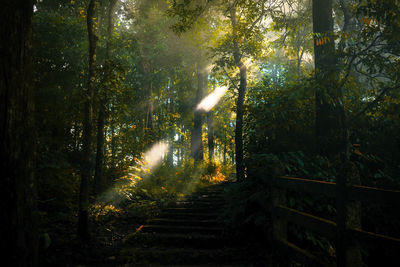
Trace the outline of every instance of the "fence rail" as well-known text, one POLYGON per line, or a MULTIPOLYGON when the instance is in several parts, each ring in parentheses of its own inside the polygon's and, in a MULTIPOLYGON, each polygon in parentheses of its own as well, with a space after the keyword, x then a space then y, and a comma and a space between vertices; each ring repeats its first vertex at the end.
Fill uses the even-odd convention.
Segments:
POLYGON ((348 170, 351 169, 351 171, 344 172, 338 179, 337 183, 300 178, 275 175, 274 179, 269 182, 272 189, 272 205, 270 206, 273 220, 272 222, 274 239, 281 249, 290 251, 290 255, 294 256, 297 260, 301 261, 309 266, 330 266, 330 264, 313 255, 309 252, 291 243, 287 239, 287 223, 290 222, 294 223, 335 241, 336 247, 336 266, 362 266, 361 247, 379 244, 383 246, 388 247, 400 252, 400 239, 384 235, 369 232, 362 230, 361 223, 361 202, 372 202, 393 207, 400 207, 400 191, 361 186, 358 174, 354 175, 356 168, 349 163, 348 170), (291 208, 287 206, 286 190, 316 194, 322 194, 336 200, 337 218, 333 221, 291 208))

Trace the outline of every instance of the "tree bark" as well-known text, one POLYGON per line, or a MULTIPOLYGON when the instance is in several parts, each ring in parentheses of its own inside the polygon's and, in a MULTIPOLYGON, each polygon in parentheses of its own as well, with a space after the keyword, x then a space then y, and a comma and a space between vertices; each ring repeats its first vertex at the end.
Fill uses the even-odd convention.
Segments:
MULTIPOLYGON (((194 124, 191 137, 191 157, 196 161, 201 161, 204 159, 203 152, 202 135, 203 115, 203 111, 195 109, 194 112, 194 124)), ((200 64, 198 66, 198 86, 196 96, 196 106, 202 99, 207 89, 208 83, 208 77, 207 73, 204 69, 204 65, 200 64)))
POLYGON ((1 55, 0 68, 0 159, 1 173, 0 186, 2 191, 0 195, 2 226, 0 231, 1 241, 1 251, 14 266, 37 266, 38 241, 37 222, 36 193, 34 173, 35 142, 34 113, 34 105, 32 41, 32 27, 33 1, 13 0, 7 0, 2 6, 0 13, 2 20, 0 27, 0 51, 1 55))
POLYGON ((89 67, 88 84, 85 97, 83 129, 83 154, 81 166, 81 178, 79 200, 78 227, 78 235, 83 243, 89 243, 90 239, 88 225, 89 190, 89 182, 92 170, 91 157, 92 151, 91 146, 92 142, 92 119, 93 115, 92 106, 94 94, 96 60, 96 49, 97 37, 95 33, 94 17, 96 10, 98 4, 96 0, 91 0, 87 9, 87 25, 89 44, 89 67))
MULTIPOLYGON (((146 125, 145 127, 151 130, 153 130, 154 127, 153 122, 153 106, 152 87, 152 82, 150 77, 148 77, 145 85, 147 101, 147 105, 146 110, 147 108, 146 115, 146 125)), ((149 75, 149 74, 150 73, 146 74, 149 75)))
POLYGON ((211 109, 207 114, 207 130, 208 140, 208 147, 209 161, 211 162, 213 161, 214 151, 214 125, 213 116, 213 112, 211 109))
POLYGON ((239 44, 236 27, 236 7, 232 7, 230 11, 231 15, 231 23, 233 31, 233 54, 236 66, 240 69, 240 84, 238 90, 238 96, 236 110, 236 120, 235 133, 236 171, 236 175, 238 180, 243 180, 245 177, 244 169, 243 150, 243 127, 244 105, 244 101, 245 93, 247 85, 247 69, 245 65, 241 60, 239 44))
POLYGON ((226 162, 226 156, 227 152, 226 141, 224 141, 223 148, 223 163, 225 166, 226 162))
POLYGON ((105 140, 104 132, 106 112, 106 98, 101 98, 99 105, 99 111, 97 123, 97 140, 96 161, 95 165, 94 184, 94 195, 96 195, 104 189, 105 185, 103 170, 104 154, 104 138, 105 140))
MULTIPOLYGON (((101 192, 105 187, 104 170, 103 172, 104 164, 104 146, 105 140, 104 132, 105 122, 107 114, 108 105, 109 99, 108 101, 107 91, 104 94, 100 96, 99 110, 97 126, 97 141, 96 162, 94 180, 94 193, 95 195, 101 192)), ((118 0, 110 0, 107 17, 108 17, 107 38, 106 50, 105 61, 105 69, 108 74, 111 70, 110 62, 111 50, 111 44, 112 36, 114 29, 114 14, 115 6, 118 0)), ((105 88, 106 91, 109 88, 105 88)), ((104 78, 107 79, 107 77, 104 78)))
POLYGON ((342 90, 337 85, 338 74, 333 33, 332 0, 313 0, 313 21, 314 41, 315 65, 317 86, 316 91, 316 116, 315 129, 317 145, 316 149, 317 153, 324 155, 334 161, 341 157, 345 150, 343 138, 345 129, 344 124, 344 111, 342 90), (321 44, 319 41, 326 40, 321 44))

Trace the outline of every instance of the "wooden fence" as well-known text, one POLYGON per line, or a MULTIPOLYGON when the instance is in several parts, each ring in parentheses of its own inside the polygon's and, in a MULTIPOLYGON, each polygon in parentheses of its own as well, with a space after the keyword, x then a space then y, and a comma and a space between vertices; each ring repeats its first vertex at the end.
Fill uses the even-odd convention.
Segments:
POLYGON ((384 246, 400 253, 400 239, 379 234, 363 231, 361 225, 361 202, 371 202, 396 207, 395 213, 400 213, 400 191, 379 189, 371 187, 361 186, 359 177, 356 168, 352 163, 348 163, 348 166, 344 166, 344 171, 338 178, 337 183, 318 181, 314 180, 281 176, 275 175, 271 182, 272 192, 272 202, 271 204, 273 236, 276 244, 289 255, 308 266, 329 266, 329 263, 325 262, 309 252, 289 242, 287 239, 288 232, 287 227, 288 222, 294 223, 326 237, 331 240, 334 240, 336 249, 336 266, 357 267, 363 265, 361 251, 362 246, 370 244, 377 244, 384 246), (332 221, 290 208, 287 205, 286 190, 298 192, 305 192, 313 194, 321 194, 336 200, 336 211, 337 209, 336 221, 332 221))

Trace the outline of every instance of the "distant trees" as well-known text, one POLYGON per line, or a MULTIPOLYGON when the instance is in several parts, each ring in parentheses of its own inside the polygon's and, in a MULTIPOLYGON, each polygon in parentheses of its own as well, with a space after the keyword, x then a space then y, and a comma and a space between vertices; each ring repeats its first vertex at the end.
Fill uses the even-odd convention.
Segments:
MULTIPOLYGON (((274 6, 273 4, 268 5, 269 1, 265 0, 261 1, 214 1, 213 12, 219 12, 223 21, 222 24, 229 30, 224 32, 224 37, 218 36, 217 46, 213 48, 213 55, 218 66, 223 69, 227 67, 231 69, 238 69, 239 75, 239 86, 231 84, 237 90, 236 111, 235 140, 235 152, 236 174, 239 180, 245 178, 245 170, 243 158, 243 127, 244 105, 245 94, 247 86, 247 67, 243 59, 246 57, 254 57, 259 53, 261 49, 260 45, 263 38, 261 33, 262 21, 267 12, 273 10, 274 6), (226 23, 227 19, 229 22, 229 27, 226 23)), ((207 16, 205 11, 211 10, 210 5, 203 2, 190 1, 186 4, 179 1, 174 1, 169 14, 179 19, 173 27, 176 32, 184 32, 191 28, 193 23, 202 16, 207 16)))
POLYGON ((33 1, 17 0, 8 0, 3 3, 0 13, 2 22, 0 26, 0 49, 1 53, 0 74, 0 161, 1 171, 0 186, 2 191, 0 195, 1 206, 0 210, 2 225, 0 232, 2 253, 7 256, 7 262, 14 266, 33 266, 37 265, 38 241, 36 194, 36 182, 34 174, 35 162, 35 141, 34 114, 34 88, 32 38, 33 1))

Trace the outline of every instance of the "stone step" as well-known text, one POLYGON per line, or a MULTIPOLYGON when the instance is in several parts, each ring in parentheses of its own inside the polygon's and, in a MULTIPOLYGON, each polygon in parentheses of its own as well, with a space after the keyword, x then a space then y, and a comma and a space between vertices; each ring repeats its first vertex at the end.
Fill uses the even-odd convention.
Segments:
POLYGON ((154 218, 156 219, 149 220, 147 224, 152 225, 159 225, 180 226, 192 226, 213 227, 217 227, 221 225, 221 223, 216 220, 208 219, 210 220, 200 220, 180 219, 174 219, 158 218, 154 218))
POLYGON ((174 212, 171 211, 169 212, 162 211, 157 217, 157 218, 174 219, 182 219, 201 220, 214 219, 218 218, 219 214, 218 213, 214 213, 208 212, 202 213, 174 212))
POLYGON ((135 265, 147 266, 155 264, 162 264, 163 266, 170 265, 193 265, 193 264, 205 266, 212 266, 224 264, 233 264, 236 266, 253 266, 245 260, 246 258, 241 249, 216 249, 212 250, 179 248, 126 248, 122 249, 118 258, 118 264, 127 264, 131 263, 135 265))
POLYGON ((205 195, 203 196, 216 197, 224 197, 224 192, 222 191, 197 191, 199 192, 194 192, 194 193, 190 195, 193 196, 201 196, 205 195))
POLYGON ((194 208, 211 209, 211 210, 215 209, 219 209, 224 207, 225 203, 218 202, 204 201, 192 201, 188 200, 190 201, 179 201, 169 206, 171 208, 184 208, 182 207, 190 208, 194 208))
MULTIPOLYGON (((166 208, 162 210, 162 212, 169 213, 183 213, 181 214, 194 213, 194 214, 198 213, 202 214, 203 213, 209 213, 210 211, 210 209, 209 208, 193 207, 172 207, 170 208, 166 208)), ((213 211, 212 209, 211 211, 213 211)))
POLYGON ((215 235, 196 234, 164 233, 136 233, 128 237, 125 243, 136 247, 158 247, 179 248, 208 249, 212 249, 223 248, 227 242, 219 236, 215 235))
POLYGON ((198 202, 205 202, 218 203, 225 204, 225 199, 221 198, 213 197, 194 197, 192 196, 185 199, 179 201, 183 201, 198 202))
POLYGON ((188 234, 192 233, 197 234, 219 235, 222 235, 223 231, 223 227, 215 227, 193 226, 181 226, 159 225, 144 225, 140 231, 140 232, 149 233, 167 233, 188 234))

